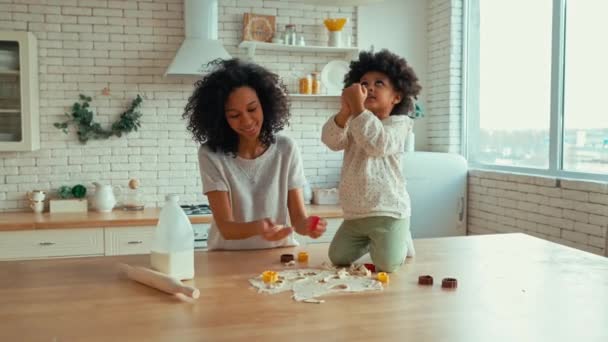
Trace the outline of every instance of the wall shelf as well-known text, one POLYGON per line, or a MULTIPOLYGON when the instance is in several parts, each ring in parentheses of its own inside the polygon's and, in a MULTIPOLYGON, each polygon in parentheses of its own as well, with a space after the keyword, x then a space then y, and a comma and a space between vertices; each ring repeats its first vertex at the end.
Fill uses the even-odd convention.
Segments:
POLYGON ((318 46, 304 46, 280 44, 252 41, 243 41, 239 44, 239 48, 247 50, 248 57, 253 60, 257 50, 279 51, 294 52, 307 52, 330 53, 343 53, 348 60, 355 58, 358 54, 360 50, 356 47, 340 47, 318 46))
POLYGON ((290 94, 289 97, 294 98, 302 99, 306 99, 311 98, 309 99, 322 98, 333 98, 342 96, 339 94, 316 94, 312 95, 302 94, 290 94))

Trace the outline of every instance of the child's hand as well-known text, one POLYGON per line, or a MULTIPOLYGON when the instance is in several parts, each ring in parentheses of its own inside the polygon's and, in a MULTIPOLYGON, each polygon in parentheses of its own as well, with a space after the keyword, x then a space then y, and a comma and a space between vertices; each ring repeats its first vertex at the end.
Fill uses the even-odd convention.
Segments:
POLYGON ((349 105, 348 104, 345 99, 344 94, 342 94, 341 99, 341 107, 339 112, 338 115, 344 115, 342 116, 348 117, 352 115, 352 112, 349 105))
POLYGON ((266 218, 258 221, 260 225, 261 234, 260 234, 263 239, 269 241, 277 241, 283 239, 289 235, 293 232, 293 228, 275 224, 270 218, 266 218))
POLYGON ((353 83, 352 85, 346 88, 343 92, 342 97, 350 109, 353 117, 358 115, 365 110, 364 103, 367 96, 367 88, 363 87, 360 83, 353 83))
POLYGON ((309 236, 314 239, 315 239, 323 235, 326 230, 327 222, 323 219, 317 216, 310 216, 305 218, 296 224, 296 231, 302 235, 309 236))
POLYGON ((334 121, 339 127, 344 128, 346 124, 346 123, 352 114, 352 112, 348 104, 345 100, 344 93, 341 97, 341 106, 340 110, 335 117, 334 121))

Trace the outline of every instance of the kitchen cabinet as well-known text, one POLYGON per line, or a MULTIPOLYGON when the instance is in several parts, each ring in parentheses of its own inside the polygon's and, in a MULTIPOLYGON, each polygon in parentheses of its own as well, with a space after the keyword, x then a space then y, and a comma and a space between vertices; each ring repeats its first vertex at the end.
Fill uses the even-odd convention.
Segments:
POLYGON ((30 231, 10 231, 0 232, 0 260, 19 259, 30 259, 52 257, 100 256, 104 254, 104 234, 102 228, 84 228, 82 229, 32 230, 30 231))
POLYGON ((0 151, 31 151, 39 149, 40 142, 39 125, 38 80, 38 55, 36 38, 32 33, 20 31, 0 31, 0 151))
MULTIPOLYGON (((110 213, 101 213, 95 212, 49 215, 18 212, 0 214, 0 260, 18 259, 22 260, 29 259, 63 257, 98 256, 106 255, 111 256, 119 255, 148 254, 151 248, 153 235, 161 208, 147 208, 143 211, 137 212, 114 211, 110 213)), ((342 211, 338 206, 322 205, 307 205, 308 215, 315 215, 325 218, 328 223, 327 233, 319 239, 311 239, 300 236, 296 238, 301 242, 312 243, 330 242, 342 221, 342 211)), ((212 215, 190 216, 194 233, 196 251, 206 251, 208 233, 212 215)))
POLYGON ((104 229, 105 245, 105 255, 121 255, 146 254, 150 252, 155 226, 142 226, 140 227, 109 227, 104 229))

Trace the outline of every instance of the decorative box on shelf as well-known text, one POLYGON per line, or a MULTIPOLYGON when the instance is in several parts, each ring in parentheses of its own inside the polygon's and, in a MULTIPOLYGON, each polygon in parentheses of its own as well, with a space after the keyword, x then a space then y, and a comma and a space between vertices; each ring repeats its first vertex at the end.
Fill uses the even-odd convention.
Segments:
POLYGON ((51 199, 50 202, 50 213, 60 213, 81 212, 88 212, 88 203, 87 199, 51 199))

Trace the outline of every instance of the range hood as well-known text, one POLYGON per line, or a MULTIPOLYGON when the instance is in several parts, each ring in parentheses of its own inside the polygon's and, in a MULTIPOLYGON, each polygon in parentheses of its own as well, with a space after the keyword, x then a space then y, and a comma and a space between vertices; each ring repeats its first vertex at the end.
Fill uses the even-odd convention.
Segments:
POLYGON ((219 58, 224 59, 230 59, 231 57, 217 38, 218 26, 218 0, 184 0, 184 14, 185 38, 176 55, 166 71, 165 76, 200 76, 207 72, 206 66, 208 62, 219 58))

